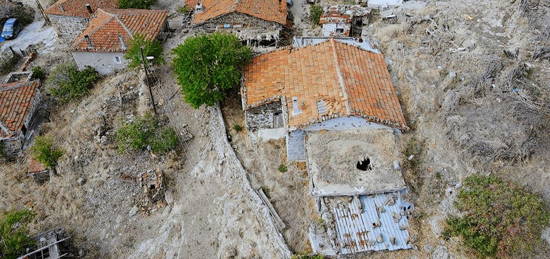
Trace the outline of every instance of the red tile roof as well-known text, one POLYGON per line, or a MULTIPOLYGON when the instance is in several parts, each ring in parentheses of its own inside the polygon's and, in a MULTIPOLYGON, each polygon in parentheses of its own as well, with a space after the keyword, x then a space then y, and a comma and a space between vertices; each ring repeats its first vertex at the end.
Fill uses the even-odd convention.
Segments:
POLYGON ((252 16, 264 20, 274 22, 285 25, 287 18, 287 5, 286 0, 201 0, 184 0, 187 7, 195 9, 194 8, 199 1, 203 6, 204 10, 199 13, 195 13, 192 20, 192 23, 199 24, 206 22, 211 19, 224 15, 236 12, 252 16))
POLYGON ((331 40, 322 43, 298 49, 284 49, 255 57, 245 69, 244 76, 244 88, 247 108, 258 106, 280 96, 286 97, 289 114, 288 126, 301 127, 330 118, 346 116, 360 116, 370 121, 408 130, 395 89, 393 85, 382 54, 378 54, 363 50, 351 45, 331 40), (300 114, 294 114, 293 108, 293 97, 297 97, 300 114), (325 113, 319 114, 318 102, 322 103, 325 113))
POLYGON ((0 138, 14 137, 22 128, 31 108, 33 100, 36 96, 40 83, 37 81, 32 81, 30 82, 5 84, 0 86, 0 138))
POLYGON ((118 0, 60 0, 55 3, 46 9, 44 13, 52 15, 71 16, 89 18, 92 16, 86 8, 86 4, 89 4, 92 9, 92 12, 94 12, 99 8, 118 8, 118 0))
POLYGON ((168 12, 164 10, 123 9, 98 9, 85 30, 77 37, 73 43, 73 50, 77 51, 92 52, 124 52, 128 46, 130 40, 133 36, 138 34, 143 36, 148 40, 156 39, 166 23, 168 12), (92 46, 90 48, 85 36, 89 36, 92 46), (123 39, 124 45, 122 45, 119 36, 123 39))

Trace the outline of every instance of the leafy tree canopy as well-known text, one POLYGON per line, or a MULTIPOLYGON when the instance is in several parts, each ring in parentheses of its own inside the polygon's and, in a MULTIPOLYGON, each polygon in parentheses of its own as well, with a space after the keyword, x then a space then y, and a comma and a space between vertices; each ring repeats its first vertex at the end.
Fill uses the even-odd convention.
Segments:
POLYGON ((151 56, 155 58, 151 60, 147 60, 148 63, 153 64, 160 64, 164 63, 164 58, 163 60, 162 53, 163 49, 161 43, 157 40, 147 40, 141 35, 135 35, 133 39, 129 42, 129 47, 124 57, 131 62, 127 65, 132 68, 139 67, 142 63, 141 47, 143 49, 143 53, 145 57, 151 56))
POLYGON ((227 91, 239 85, 242 67, 252 58, 252 51, 247 47, 242 45, 238 38, 235 35, 222 33, 215 33, 211 34, 195 36, 188 39, 173 50, 175 57, 173 63, 173 68, 176 75, 186 102, 190 103, 195 109, 204 104, 211 106, 222 100, 227 91))

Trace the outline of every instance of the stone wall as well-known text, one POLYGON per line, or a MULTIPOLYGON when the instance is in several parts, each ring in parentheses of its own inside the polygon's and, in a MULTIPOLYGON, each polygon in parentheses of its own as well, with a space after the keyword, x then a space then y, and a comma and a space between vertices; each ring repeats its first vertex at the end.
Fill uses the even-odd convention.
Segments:
POLYGON ((253 188, 248 177, 248 174, 242 165, 235 152, 227 140, 227 136, 223 116, 219 106, 210 109, 212 119, 210 124, 209 131, 211 138, 215 140, 214 149, 220 159, 220 166, 223 162, 230 170, 231 174, 223 174, 227 181, 240 183, 242 189, 247 195, 250 200, 254 205, 258 217, 257 220, 263 227, 267 236, 277 250, 278 256, 273 258, 290 259, 292 254, 282 234, 277 228, 275 219, 265 201, 261 199, 257 192, 253 188))
POLYGON ((272 38, 278 39, 283 26, 279 23, 267 21, 243 14, 236 13, 232 13, 212 19, 205 23, 197 25, 196 27, 204 30, 207 32, 222 31, 236 34, 241 40, 268 40, 272 38))
POLYGON ((104 75, 110 74, 117 71, 125 69, 128 65, 128 61, 124 57, 124 53, 114 52, 116 53, 109 53, 87 52, 73 52, 72 54, 75 61, 79 69, 83 69, 87 66, 93 67, 95 69, 101 74, 104 75), (116 62, 116 57, 120 58, 120 63, 116 62))
POLYGON ((70 43, 85 29, 87 25, 89 20, 87 18, 79 17, 66 16, 54 15, 48 15, 49 18, 53 26, 56 30, 58 34, 58 36, 69 43, 70 43))
POLYGON ((276 102, 270 103, 254 108, 248 109, 245 113, 246 124, 249 130, 278 128, 284 127, 284 123, 283 118, 281 102, 280 101, 276 102))

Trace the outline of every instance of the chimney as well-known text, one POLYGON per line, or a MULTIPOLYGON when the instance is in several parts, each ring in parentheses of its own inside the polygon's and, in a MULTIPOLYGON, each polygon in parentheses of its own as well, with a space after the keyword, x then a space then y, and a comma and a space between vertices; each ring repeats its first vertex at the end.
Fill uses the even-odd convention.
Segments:
POLYGON ((61 5, 60 3, 59 7, 62 12, 65 12, 65 10, 62 3, 61 5))
POLYGON ((89 36, 90 35, 84 35, 84 37, 87 43, 87 47, 89 48, 93 48, 93 45, 91 40, 89 36))
POLYGON ((128 49, 127 48, 122 36, 123 35, 118 34, 118 37, 121 49, 124 50, 128 49))
POLYGON ((204 9, 203 5, 201 4, 203 3, 198 2, 196 6, 195 7, 195 13, 199 13, 203 11, 204 9))
POLYGON ((85 4, 85 6, 89 14, 93 14, 92 8, 91 8, 90 4, 85 4))

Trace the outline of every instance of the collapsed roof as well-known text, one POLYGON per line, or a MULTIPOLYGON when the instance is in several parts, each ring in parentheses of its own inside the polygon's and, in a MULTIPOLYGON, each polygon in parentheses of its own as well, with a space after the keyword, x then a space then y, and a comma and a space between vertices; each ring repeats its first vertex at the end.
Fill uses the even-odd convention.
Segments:
POLYGON ((382 54, 365 51, 357 47, 331 39, 316 45, 312 45, 297 49, 284 49, 255 57, 249 65, 245 67, 243 95, 246 109, 259 106, 280 97, 285 97, 287 104, 289 126, 298 128, 330 118, 349 116, 357 116, 362 117, 370 121, 401 129, 408 130, 399 102, 396 91, 393 85, 382 54))
POLYGON ((87 52, 124 52, 126 49, 130 40, 136 35, 140 35, 144 36, 146 40, 151 40, 156 39, 166 23, 168 12, 164 10, 121 9, 98 9, 94 17, 90 22, 87 27, 75 40, 73 44, 73 50, 87 52))
POLYGON ((286 0, 213 0, 185 0, 185 4, 190 8, 195 8, 200 3, 203 9, 203 10, 194 14, 192 21, 193 24, 201 24, 207 22, 208 20, 232 13, 239 13, 255 17, 264 20, 274 22, 285 25, 288 13, 287 12, 287 5, 286 0))
POLYGON ((343 196, 364 195, 404 190, 406 186, 399 166, 400 154, 397 142, 397 138, 391 129, 379 127, 366 130, 326 131, 322 131, 309 134, 306 142, 308 169, 313 185, 312 194, 316 196, 343 196))

